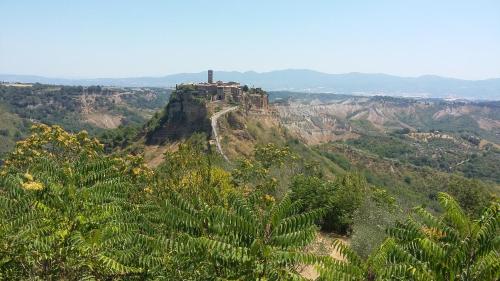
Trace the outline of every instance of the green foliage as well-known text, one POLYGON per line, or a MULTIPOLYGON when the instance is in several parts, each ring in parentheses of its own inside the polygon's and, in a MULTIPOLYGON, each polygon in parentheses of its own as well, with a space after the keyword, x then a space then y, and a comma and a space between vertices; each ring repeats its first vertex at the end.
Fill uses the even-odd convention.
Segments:
POLYGON ((406 155, 410 154, 414 154, 416 150, 410 145, 406 143, 402 140, 400 138, 394 137, 368 136, 364 136, 357 139, 348 141, 347 143, 356 147, 362 149, 369 151, 382 157, 393 158, 397 158, 406 155))
MULTIPOLYGON (((364 135, 355 140, 350 140, 345 143, 351 146, 384 158, 396 159, 403 163, 407 163, 422 167, 427 166, 446 172, 459 172, 469 178, 476 178, 498 182, 500 182, 500 174, 496 172, 496 167, 500 165, 500 153, 494 149, 489 149, 481 150, 478 146, 465 143, 455 136, 456 139, 442 139, 436 136, 424 141, 414 139, 403 135, 395 134, 387 136, 383 135, 372 136, 364 135)), ((332 152, 324 155, 339 163, 336 154, 332 152)), ((478 141, 477 137, 472 139, 478 141)), ((435 134, 439 137, 439 132, 435 134)))
POLYGON ((264 146, 257 146, 255 149, 255 159, 261 163, 263 167, 267 169, 274 165, 280 166, 284 165, 288 161, 292 161, 297 158, 291 151, 288 147, 279 147, 274 144, 270 143, 264 146))
POLYGON ((138 258, 137 253, 140 247, 133 242, 133 233, 140 229, 137 219, 127 203, 127 198, 133 187, 130 180, 123 176, 112 161, 104 159, 92 160, 85 158, 76 159, 73 165, 64 169, 53 161, 41 158, 28 167, 29 172, 24 175, 12 174, 2 179, 2 195, 1 238, 3 242, 0 254, 2 258, 1 271, 4 279, 23 279, 37 276, 42 279, 58 276, 62 279, 73 280, 85 275, 101 279, 137 273, 139 269, 134 267, 131 261, 138 258), (67 168, 72 170, 68 173, 67 168))
MULTIPOLYGON (((34 84, 30 87, 17 87, 0 85, 0 133, 0 140, 5 139, 6 148, 0 147, 0 157, 12 147, 13 143, 29 133, 29 128, 34 121, 46 124, 57 124, 66 130, 75 131, 86 130, 92 135, 97 135, 106 131, 88 122, 87 113, 106 114, 122 118, 120 122, 123 127, 129 126, 133 129, 145 122, 153 112, 163 107, 168 100, 170 90, 155 88, 148 89, 114 88, 106 88, 98 86, 83 87, 79 86, 66 86, 34 84), (8 135, 1 133, 3 128, 8 130, 8 135), (11 129, 10 123, 15 126, 11 129)), ((125 145, 123 138, 129 129, 123 128, 115 132, 108 133, 103 139, 106 145, 125 145)))
POLYGON ((165 185, 169 189, 159 189, 158 192, 167 192, 174 191, 180 193, 189 198, 197 198, 208 204, 222 203, 230 190, 235 189, 231 182, 230 174, 212 163, 216 161, 218 156, 209 152, 205 134, 193 134, 188 140, 180 144, 177 151, 167 151, 164 155, 165 161, 158 167, 156 180, 165 185))
POLYGON ((480 219, 474 220, 467 215, 452 197, 444 193, 440 193, 438 199, 444 211, 442 215, 436 217, 421 208, 415 210, 416 217, 389 230, 389 238, 381 247, 380 251, 377 255, 386 259, 385 268, 380 274, 384 276, 398 276, 402 278, 442 280, 498 280, 500 276, 500 258, 498 242, 500 238, 498 231, 500 224, 500 204, 495 202, 481 214, 480 219))
POLYGON ((472 154, 468 158, 463 164, 456 168, 463 173, 465 177, 476 179, 483 179, 492 181, 500 183, 500 176, 498 172, 498 168, 500 156, 500 150, 493 148, 488 148, 484 151, 479 151, 472 154))
POLYGON ((416 205, 425 205, 435 212, 441 212, 436 196, 438 192, 446 192, 456 197, 459 202, 466 210, 472 214, 478 215, 482 208, 486 207, 489 200, 494 196, 498 196, 498 187, 494 184, 478 180, 473 180, 465 178, 459 174, 455 173, 446 173, 425 167, 419 167, 409 164, 405 164, 395 160, 380 158, 344 145, 332 143, 320 147, 319 151, 323 154, 332 152, 340 154, 347 158, 351 164, 351 169, 359 172, 365 177, 369 184, 386 189, 397 200, 397 204, 404 210, 410 209, 416 205))
POLYGON ((270 143, 266 145, 256 145, 253 159, 239 159, 236 164, 235 168, 232 172, 234 182, 248 191, 257 191, 272 195, 278 198, 282 197, 288 192, 289 184, 293 175, 304 172, 312 172, 315 168, 307 162, 299 163, 297 154, 291 150, 289 146, 279 145, 270 143))
POLYGON ((18 144, 1 170, 0 193, 0 279, 52 279, 73 280, 81 278, 103 280, 143 280, 147 279, 202 280, 228 279, 277 280, 301 279, 296 270, 298 264, 319 264, 324 259, 303 252, 303 247, 313 240, 316 232, 315 221, 322 216, 322 210, 301 211, 301 203, 286 196, 280 200, 257 190, 245 195, 232 186, 230 174, 211 164, 212 157, 206 155, 206 136, 195 135, 175 152, 166 153, 166 163, 153 175, 137 157, 120 158, 103 154, 102 145, 84 133, 72 135, 57 127, 39 126, 34 127, 32 136, 18 144))
POLYGON ((141 247, 135 240, 142 227, 138 216, 131 204, 137 193, 141 192, 141 183, 147 184, 141 174, 141 167, 121 159, 107 157, 99 153, 91 140, 85 140, 84 136, 73 136, 57 128, 41 126, 36 128, 34 135, 17 146, 16 151, 8 159, 1 171, 0 188, 0 238, 2 242, 0 246, 0 278, 12 280, 40 278, 49 279, 75 280, 84 276, 100 279, 115 279, 139 274, 141 270, 134 262, 138 257, 141 247), (71 160, 62 156, 72 156, 71 160))
POLYGON ((452 177, 446 186, 447 190, 446 191, 453 196, 468 215, 474 217, 478 217, 491 200, 491 196, 482 191, 486 189, 483 183, 477 180, 467 179, 456 177, 452 177))
POLYGON ((28 132, 29 124, 30 123, 28 120, 24 120, 15 114, 10 113, 6 107, 0 104, 0 160, 4 157, 6 153, 10 152, 15 146, 15 142, 19 140, 28 132))
POLYGON ((248 159, 242 159, 238 161, 236 168, 232 172, 233 179, 234 183, 242 187, 247 191, 258 190, 266 193, 271 194, 275 191, 276 187, 277 181, 274 177, 270 177, 267 169, 265 169, 261 163, 257 161, 253 161, 248 159))
POLYGON ((192 255, 206 257, 208 265, 216 276, 225 280, 289 280, 301 278, 295 270, 296 265, 320 263, 322 258, 304 253, 301 249, 315 238, 315 228, 314 223, 322 214, 321 209, 299 214, 300 202, 293 202, 287 195, 279 202, 270 201, 270 205, 262 209, 260 204, 255 204, 259 197, 252 197, 246 199, 240 195, 232 193, 230 197, 228 208, 210 205, 206 205, 198 209, 175 195, 167 203, 168 209, 176 228, 188 235, 183 242, 171 244, 174 249, 192 249, 192 255))
POLYGON ((321 269, 322 277, 330 279, 336 278, 346 280, 444 280, 498 280, 500 276, 499 232, 500 220, 500 203, 494 202, 482 214, 479 220, 474 220, 466 215, 455 200, 449 194, 439 193, 439 201, 444 211, 442 215, 436 217, 422 208, 416 208, 414 212, 415 216, 389 230, 389 236, 365 263, 353 251, 340 243, 335 244, 347 261, 333 263, 321 269))
POLYGON ((386 237, 385 230, 393 225, 399 219, 403 219, 404 216, 394 197, 389 194, 386 190, 379 188, 375 188, 370 190, 364 197, 358 209, 354 212, 352 226, 352 234, 350 242, 351 248, 361 257, 366 258, 381 244, 386 237))
POLYGON ((348 159, 343 156, 342 154, 333 152, 322 152, 322 156, 323 155, 338 165, 343 169, 347 171, 351 169, 351 165, 348 159))
POLYGON ((137 138, 141 130, 141 127, 137 125, 131 125, 129 126, 120 126, 115 129, 106 130, 106 131, 98 135, 100 141, 104 146, 106 152, 111 152, 115 149, 124 149, 131 145, 137 138))
POLYGON ((168 103, 171 90, 163 88, 151 88, 149 89, 126 89, 132 91, 128 93, 130 94, 121 95, 127 105, 132 108, 142 109, 157 110, 161 108, 168 103))
MULTIPOLYGON (((146 136, 147 136, 160 128, 162 124, 166 122, 168 118, 168 104, 161 110, 156 112, 144 126, 144 130, 146 131, 146 136)), ((172 99, 176 97, 175 91, 170 97, 172 99)))
POLYGON ((326 211, 324 216, 320 222, 322 229, 328 231, 334 231, 338 233, 345 234, 349 233, 353 220, 353 216, 355 212, 359 207, 362 201, 363 196, 368 190, 367 184, 363 177, 357 174, 348 174, 342 176, 338 176, 335 180, 329 181, 313 176, 297 175, 294 179, 291 186, 293 199, 304 201, 304 210, 319 208, 324 208, 326 211))
POLYGON ((486 204, 487 200, 456 182, 450 182, 450 189, 456 192, 465 210, 447 194, 437 194, 444 214, 435 217, 421 208, 415 211, 416 216, 388 230, 389 236, 371 256, 358 247, 370 248, 383 239, 372 229, 359 227, 367 220, 376 220, 382 229, 394 221, 399 211, 395 199, 384 189, 370 188, 363 177, 355 173, 340 174, 331 180, 323 179, 317 163, 298 165, 290 148, 270 145, 257 148, 254 159, 241 160, 231 174, 218 166, 219 157, 211 152, 205 134, 195 134, 175 150, 165 153, 165 162, 155 171, 148 169, 139 156, 119 157, 105 154, 103 145, 84 132, 72 134, 57 126, 36 125, 30 137, 17 143, 14 151, 10 153, 0 171, 0 279, 13 280, 304 280, 297 269, 304 265, 315 265, 324 280, 409 280, 413 279, 440 280, 467 280, 495 280, 499 278, 498 245, 499 203, 495 203, 483 212, 476 205, 486 204), (323 228, 345 233, 354 229, 353 250, 337 241, 334 245, 345 259, 341 261, 308 253, 306 246, 316 238, 317 222, 321 223, 323 228), (294 174, 290 193, 277 188, 294 174), (356 253, 370 257, 365 260, 356 253), (479 218, 468 217, 469 213, 479 218))

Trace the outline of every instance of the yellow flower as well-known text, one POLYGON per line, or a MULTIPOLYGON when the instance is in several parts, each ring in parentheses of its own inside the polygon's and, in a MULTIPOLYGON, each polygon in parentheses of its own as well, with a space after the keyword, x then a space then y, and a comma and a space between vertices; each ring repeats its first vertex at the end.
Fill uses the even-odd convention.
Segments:
POLYGON ((141 169, 137 167, 136 167, 132 169, 132 173, 135 175, 139 175, 141 171, 141 169))
POLYGON ((44 188, 42 183, 38 182, 36 182, 32 181, 32 182, 23 183, 22 186, 24 189, 29 190, 42 190, 44 188))
POLYGON ((265 197, 264 198, 266 201, 273 202, 275 201, 275 198, 272 196, 267 194, 263 196, 265 197))
POLYGON ((150 187, 146 187, 145 189, 144 187, 144 191, 148 193, 152 193, 153 191, 150 187))
POLYGON ((422 232, 423 232, 428 236, 432 238, 440 239, 446 236, 446 234, 442 231, 437 228, 433 227, 425 227, 425 226, 421 228, 422 232))
POLYGON ((27 179, 29 181, 33 181, 33 176, 31 174, 27 173, 24 174, 25 179, 27 179))

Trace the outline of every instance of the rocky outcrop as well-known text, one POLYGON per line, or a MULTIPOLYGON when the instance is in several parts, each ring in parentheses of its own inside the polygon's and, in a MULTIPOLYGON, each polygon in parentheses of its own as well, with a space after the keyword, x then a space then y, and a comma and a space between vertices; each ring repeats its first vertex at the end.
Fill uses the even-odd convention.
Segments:
POLYGON ((169 102, 162 112, 153 117, 146 126, 146 144, 151 145, 161 144, 167 141, 175 141, 183 138, 188 137, 194 133, 203 132, 210 136, 211 132, 211 126, 205 101, 187 93, 179 94, 173 92, 169 102))

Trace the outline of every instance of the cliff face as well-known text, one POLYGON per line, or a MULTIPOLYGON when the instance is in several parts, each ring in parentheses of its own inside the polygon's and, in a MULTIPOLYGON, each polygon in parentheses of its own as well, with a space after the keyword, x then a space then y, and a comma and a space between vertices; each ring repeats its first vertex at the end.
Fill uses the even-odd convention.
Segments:
POLYGON ((175 92, 172 94, 169 102, 162 112, 152 118, 152 119, 146 126, 146 144, 151 145, 161 144, 167 141, 175 141, 191 135, 198 132, 203 132, 210 136, 211 132, 211 127, 207 109, 204 101, 187 93, 180 94, 175 92))

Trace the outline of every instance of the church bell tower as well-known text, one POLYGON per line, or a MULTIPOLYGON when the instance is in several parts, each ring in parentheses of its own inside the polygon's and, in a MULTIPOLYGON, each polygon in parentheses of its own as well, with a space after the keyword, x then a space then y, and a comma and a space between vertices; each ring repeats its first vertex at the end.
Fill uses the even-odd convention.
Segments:
POLYGON ((208 70, 208 83, 211 84, 213 83, 213 70, 208 70))

